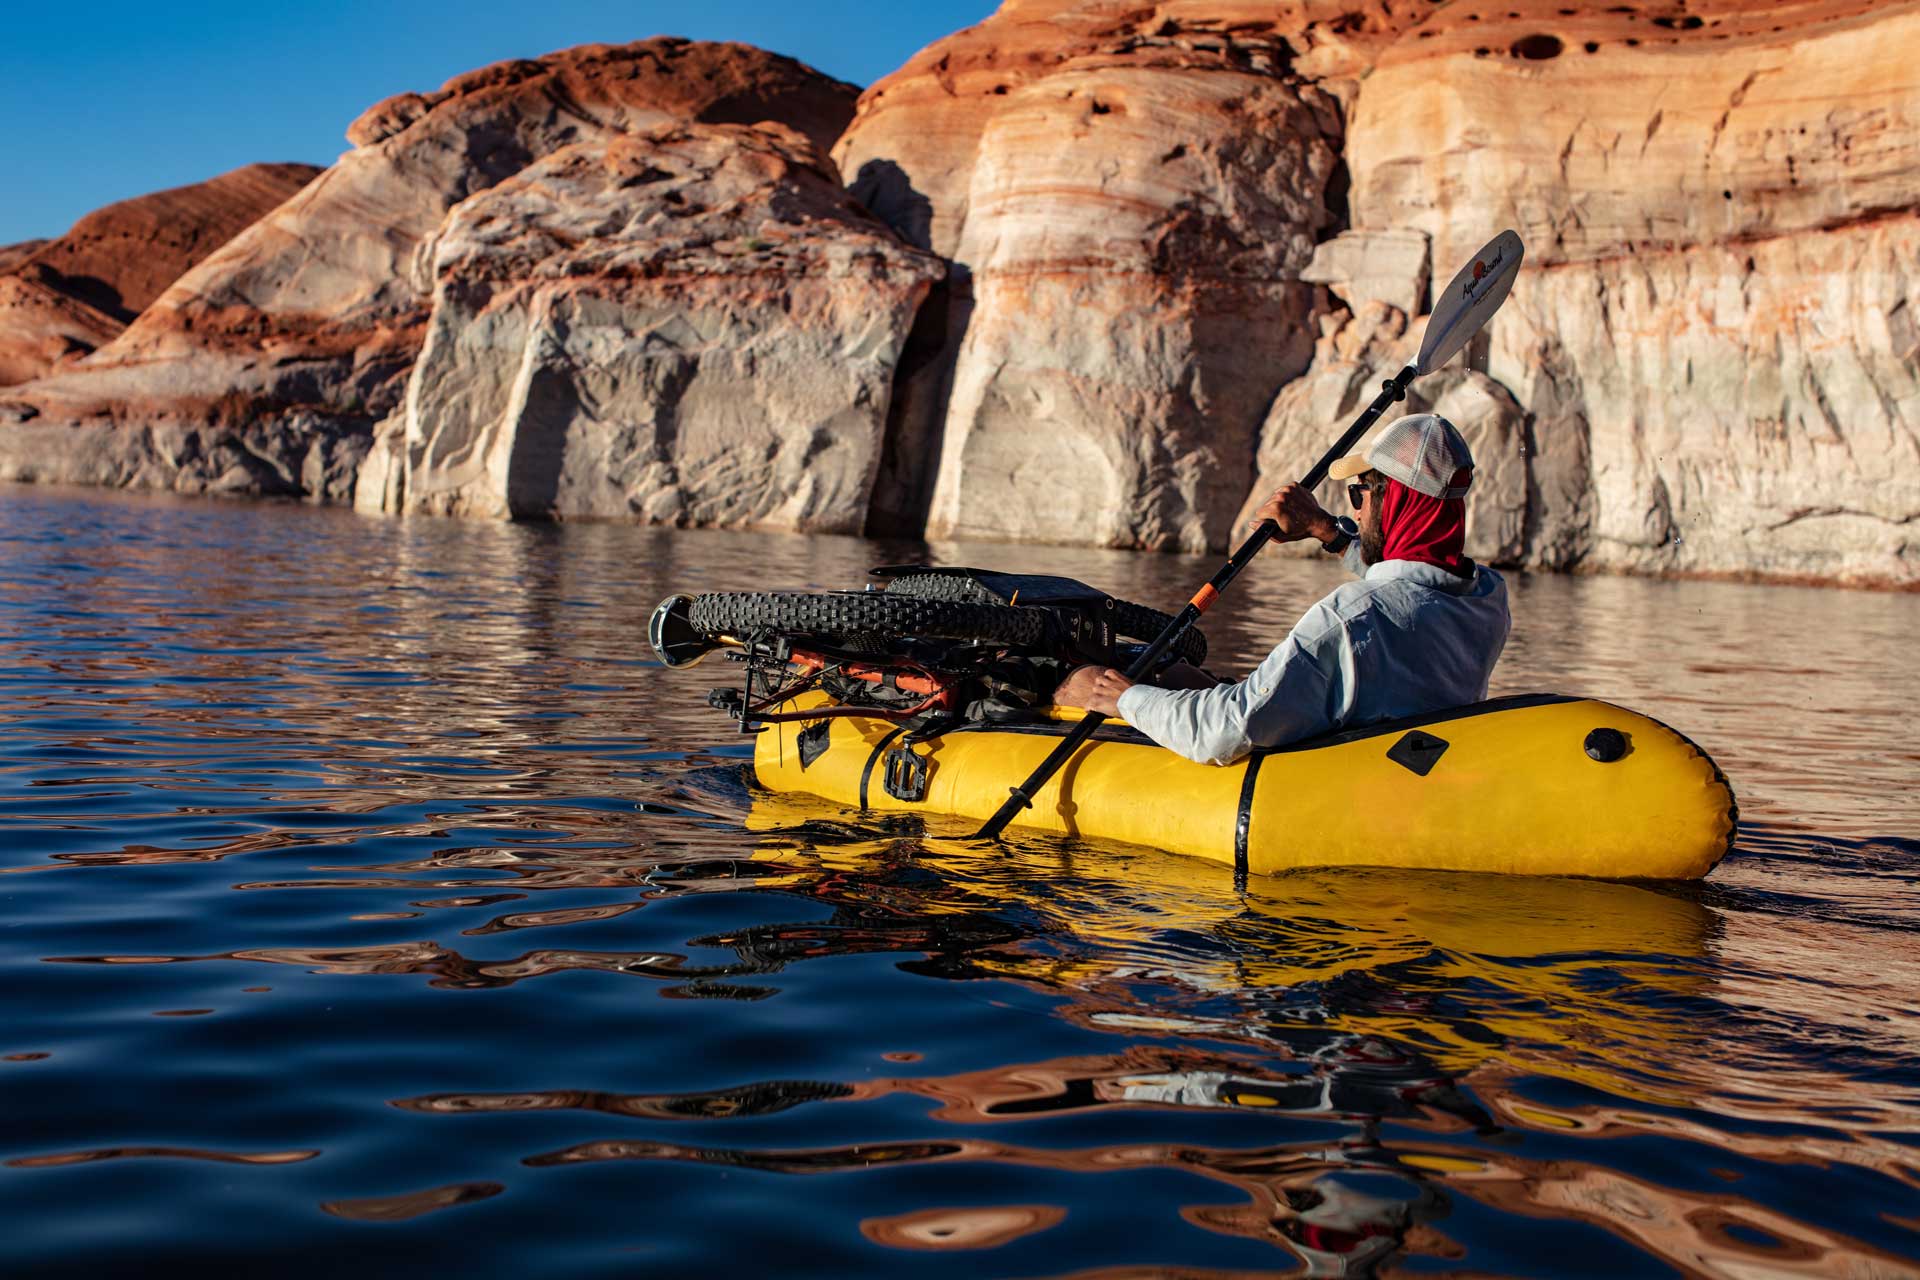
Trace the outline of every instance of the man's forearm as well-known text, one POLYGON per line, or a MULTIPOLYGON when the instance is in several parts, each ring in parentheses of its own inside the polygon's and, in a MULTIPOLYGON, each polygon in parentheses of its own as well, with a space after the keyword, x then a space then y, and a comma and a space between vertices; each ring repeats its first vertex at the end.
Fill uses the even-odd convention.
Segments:
POLYGON ((1177 754, 1201 763, 1226 764, 1244 754, 1250 745, 1243 730, 1247 719, 1242 701, 1243 686, 1221 685, 1199 690, 1171 690, 1136 684, 1116 701, 1121 716, 1132 726, 1177 754))

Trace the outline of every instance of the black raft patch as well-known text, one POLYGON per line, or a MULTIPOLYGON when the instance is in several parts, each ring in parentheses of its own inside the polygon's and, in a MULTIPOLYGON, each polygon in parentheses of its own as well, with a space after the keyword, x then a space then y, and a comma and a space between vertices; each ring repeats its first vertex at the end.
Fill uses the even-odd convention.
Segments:
POLYGON ((797 736, 797 740, 801 769, 805 770, 825 752, 829 746, 831 723, 823 719, 803 728, 797 736))
POLYGON ((1450 745, 1447 741, 1415 728, 1401 736, 1386 753, 1387 758, 1404 767, 1418 776, 1426 777, 1450 745))

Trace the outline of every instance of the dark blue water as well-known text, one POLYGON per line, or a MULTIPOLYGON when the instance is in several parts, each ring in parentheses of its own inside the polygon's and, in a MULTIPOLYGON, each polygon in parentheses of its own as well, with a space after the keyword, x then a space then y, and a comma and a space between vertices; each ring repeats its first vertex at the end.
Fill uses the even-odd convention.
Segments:
MULTIPOLYGON (((1920 1275, 1920 743, 1912 712, 1920 597, 1620 579, 1515 579, 1517 633, 1493 692, 1551 689, 1609 697, 1669 721, 1713 752, 1739 790, 1746 833, 1737 852, 1703 885, 1657 886, 1358 871, 1277 877, 1238 894, 1221 868, 1143 850, 1023 840, 999 857, 931 831, 754 794, 742 773, 749 745, 703 705, 709 671, 663 672, 644 648, 646 613, 669 590, 859 585, 865 567, 915 549, 838 539, 360 519, 341 512, 0 489, 0 1257, 10 1274, 132 1275, 188 1263, 287 1274, 467 1269, 545 1275, 1920 1275)), ((935 548, 943 559, 1074 575, 1151 604, 1182 599, 1211 565, 1179 558, 979 546, 935 548)), ((1250 660, 1333 581, 1328 565, 1271 558, 1234 588, 1213 648, 1250 660)))

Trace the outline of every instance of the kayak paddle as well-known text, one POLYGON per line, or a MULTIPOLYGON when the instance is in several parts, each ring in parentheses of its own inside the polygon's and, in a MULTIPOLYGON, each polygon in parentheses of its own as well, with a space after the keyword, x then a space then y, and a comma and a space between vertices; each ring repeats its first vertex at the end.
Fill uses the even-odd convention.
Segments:
MULTIPOLYGON (((1416 360, 1384 383, 1382 391, 1299 482, 1308 490, 1322 482, 1331 464, 1346 453, 1392 404, 1404 400, 1411 382, 1445 365, 1489 320, 1509 294, 1525 251, 1520 237, 1510 229, 1497 235, 1458 273, 1437 298, 1416 360)), ((1123 674, 1131 682, 1147 675, 1172 645, 1193 626, 1245 566, 1279 530, 1275 521, 1264 521, 1123 674)), ((1023 783, 1011 789, 1010 796, 976 834, 975 839, 996 839, 1017 814, 1033 805, 1034 796, 1108 717, 1090 710, 1023 783)))

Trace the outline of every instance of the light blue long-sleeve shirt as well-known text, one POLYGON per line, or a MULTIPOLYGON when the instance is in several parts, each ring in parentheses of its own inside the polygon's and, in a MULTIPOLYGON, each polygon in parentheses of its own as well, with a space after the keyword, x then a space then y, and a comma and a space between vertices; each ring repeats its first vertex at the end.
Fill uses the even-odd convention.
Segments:
POLYGON ((1511 625, 1502 575, 1481 565, 1467 580, 1420 561, 1388 560, 1370 566, 1360 580, 1343 584, 1309 609, 1287 637, 1245 680, 1204 690, 1170 690, 1136 684, 1118 698, 1118 711, 1129 724, 1182 756, 1205 763, 1228 764, 1257 747, 1278 746, 1342 728, 1418 714, 1482 700, 1511 625))

